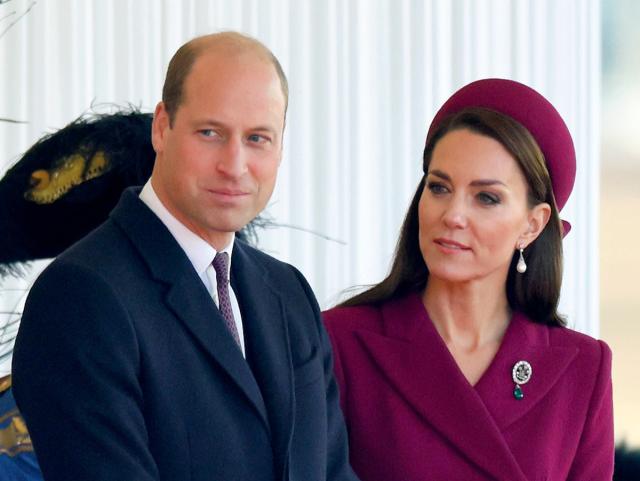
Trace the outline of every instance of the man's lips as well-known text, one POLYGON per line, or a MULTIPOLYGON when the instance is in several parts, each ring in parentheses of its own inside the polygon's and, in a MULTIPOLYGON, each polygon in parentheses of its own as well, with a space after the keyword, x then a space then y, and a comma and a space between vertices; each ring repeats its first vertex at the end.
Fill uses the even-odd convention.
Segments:
POLYGON ((472 250, 469 246, 450 239, 442 238, 434 238, 434 243, 446 249, 453 250, 472 250))
POLYGON ((235 197, 239 197, 249 195, 249 192, 247 191, 236 189, 219 189, 213 188, 215 189, 207 189, 208 192, 215 195, 224 197, 228 197, 232 198, 235 197))

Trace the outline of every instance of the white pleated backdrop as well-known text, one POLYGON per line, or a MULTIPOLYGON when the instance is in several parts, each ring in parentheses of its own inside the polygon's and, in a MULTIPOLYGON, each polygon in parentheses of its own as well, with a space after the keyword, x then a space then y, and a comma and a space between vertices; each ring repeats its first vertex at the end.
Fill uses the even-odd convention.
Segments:
MULTIPOLYGON (((523 81, 547 96, 562 114, 574 137, 578 158, 578 175, 573 196, 563 213, 574 227, 565 241, 565 275, 561 306, 572 327, 598 335, 598 263, 600 16, 598 0, 112 0, 6 0, 0 6, 0 117, 26 121, 25 125, 0 122, 0 164, 2 172, 41 135, 61 127, 92 107, 105 112, 110 104, 132 104, 150 112, 158 101, 168 60, 179 45, 195 35, 226 29, 240 30, 264 41, 280 59, 291 83, 284 158, 268 213, 279 226, 260 232, 260 247, 299 267, 308 278, 323 308, 335 304, 346 287, 376 282, 386 274, 405 210, 420 178, 422 149, 428 124, 438 107, 454 90, 475 79, 496 76, 523 81)), ((21 283, 8 281, 3 288, 21 283)))

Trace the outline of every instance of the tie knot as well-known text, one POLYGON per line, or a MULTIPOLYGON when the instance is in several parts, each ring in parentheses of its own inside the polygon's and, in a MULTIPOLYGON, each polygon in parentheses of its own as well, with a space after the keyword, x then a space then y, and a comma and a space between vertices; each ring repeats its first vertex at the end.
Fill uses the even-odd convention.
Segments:
POLYGON ((215 271, 218 283, 228 283, 228 267, 229 257, 226 252, 221 252, 216 254, 212 263, 215 271))

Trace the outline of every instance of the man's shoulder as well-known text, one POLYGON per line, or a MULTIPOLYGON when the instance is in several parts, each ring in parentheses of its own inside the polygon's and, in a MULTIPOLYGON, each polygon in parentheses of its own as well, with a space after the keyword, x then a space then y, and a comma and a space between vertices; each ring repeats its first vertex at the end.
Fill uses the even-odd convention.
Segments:
POLYGON ((96 264, 100 265, 110 259, 112 260, 107 264, 112 264, 117 254, 127 243, 125 238, 120 230, 116 227, 111 219, 108 220, 60 254, 51 264, 57 263, 61 264, 68 263, 92 265, 96 264))
POLYGON ((115 287, 120 286, 133 278, 140 278, 147 270, 142 257, 137 249, 120 227, 109 217, 105 222, 57 256, 44 270, 35 281, 39 284, 50 286, 60 283, 75 285, 84 282, 96 282, 115 287))

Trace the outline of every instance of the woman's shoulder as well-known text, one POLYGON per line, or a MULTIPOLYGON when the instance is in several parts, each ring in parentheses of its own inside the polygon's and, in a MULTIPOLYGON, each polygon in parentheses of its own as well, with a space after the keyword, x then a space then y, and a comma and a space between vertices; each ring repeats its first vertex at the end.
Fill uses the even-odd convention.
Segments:
POLYGON ((378 305, 358 305, 356 306, 338 306, 322 312, 322 316, 326 327, 329 331, 333 331, 361 329, 370 329, 380 324, 382 320, 382 306, 378 305))
POLYGON ((339 306, 323 312, 323 318, 328 331, 352 332, 356 330, 364 330, 381 333, 387 331, 391 326, 395 326, 401 330, 411 329, 421 322, 427 315, 420 294, 412 291, 386 299, 376 303, 358 305, 354 306, 339 306))
POLYGON ((576 357, 586 363, 599 365, 611 363, 611 350, 605 341, 597 339, 568 327, 552 326, 545 326, 537 325, 547 330, 548 332, 550 346, 569 348, 576 348, 576 357))

